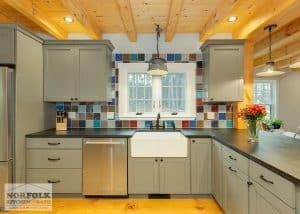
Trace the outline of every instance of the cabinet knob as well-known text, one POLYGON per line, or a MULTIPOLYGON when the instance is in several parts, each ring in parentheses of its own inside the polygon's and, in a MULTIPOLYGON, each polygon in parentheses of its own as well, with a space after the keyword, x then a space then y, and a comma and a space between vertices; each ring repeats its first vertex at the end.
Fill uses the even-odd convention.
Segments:
POLYGON ((159 160, 155 159, 155 163, 156 162, 159 160))
POLYGON ((160 159, 161 162, 163 162, 163 159, 160 159))
POLYGON ((212 101, 215 99, 211 98, 208 100, 212 101))
POLYGON ((78 101, 78 98, 75 98, 75 101, 78 101))
POLYGON ((70 98, 71 101, 75 100, 73 99, 75 98, 70 98))
POLYGON ((195 143, 195 140, 192 140, 192 143, 195 143))

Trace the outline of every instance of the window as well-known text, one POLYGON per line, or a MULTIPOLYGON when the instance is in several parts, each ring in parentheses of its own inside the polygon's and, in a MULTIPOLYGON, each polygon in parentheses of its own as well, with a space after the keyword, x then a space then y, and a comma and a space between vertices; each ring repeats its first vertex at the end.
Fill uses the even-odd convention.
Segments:
POLYGON ((255 80, 254 87, 254 103, 259 104, 261 104, 265 106, 268 114, 267 113, 266 119, 271 119, 275 117, 276 115, 276 80, 255 80))
POLYGON ((152 76, 147 73, 148 63, 118 63, 119 71, 119 117, 122 119, 138 118, 145 119, 152 119, 156 117, 157 113, 161 113, 161 117, 173 119, 180 118, 180 119, 184 118, 188 119, 196 117, 195 100, 195 71, 196 65, 193 63, 167 63, 169 74, 162 76, 152 76))

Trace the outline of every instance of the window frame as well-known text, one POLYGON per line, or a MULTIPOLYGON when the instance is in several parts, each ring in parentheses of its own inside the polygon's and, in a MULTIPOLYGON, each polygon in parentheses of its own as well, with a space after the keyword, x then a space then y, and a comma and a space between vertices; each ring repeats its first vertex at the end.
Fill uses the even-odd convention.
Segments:
POLYGON ((272 95, 271 100, 272 98, 272 103, 268 104, 261 104, 264 105, 270 105, 273 110, 272 110, 270 115, 270 119, 273 119, 277 117, 278 113, 278 81, 274 79, 255 79, 254 81, 253 96, 254 99, 255 95, 255 84, 258 83, 271 83, 271 87, 272 87, 271 91, 272 95))
POLYGON ((152 101, 154 101, 152 105, 155 105, 154 111, 150 113, 145 113, 142 115, 137 115, 134 113, 130 113, 128 105, 129 100, 128 83, 128 73, 147 73, 148 63, 118 63, 119 75, 119 84, 118 86, 119 96, 118 111, 120 120, 150 120, 155 119, 158 113, 160 113, 162 118, 166 120, 170 119, 173 120, 190 120, 195 119, 196 115, 196 81, 195 83, 196 75, 196 63, 167 63, 169 73, 185 73, 186 77, 185 92, 185 112, 180 112, 179 111, 177 115, 173 115, 169 112, 162 112, 161 109, 158 98, 160 98, 160 102, 162 102, 162 97, 161 78, 156 77, 154 76, 152 80, 152 101), (155 88, 159 88, 159 90, 155 90, 155 88))

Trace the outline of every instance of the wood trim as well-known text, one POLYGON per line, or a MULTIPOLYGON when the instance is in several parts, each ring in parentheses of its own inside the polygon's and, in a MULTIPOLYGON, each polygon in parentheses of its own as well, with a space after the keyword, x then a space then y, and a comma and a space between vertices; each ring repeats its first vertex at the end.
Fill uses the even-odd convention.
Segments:
POLYGON ((183 0, 171 0, 170 8, 169 11, 168 20, 165 37, 165 41, 168 42, 172 41, 173 38, 176 31, 177 26, 181 10, 182 10, 183 4, 183 0))
POLYGON ((58 39, 67 39, 68 36, 67 33, 54 22, 50 21, 46 13, 38 8, 34 6, 33 2, 30 0, 3 0, 4 4, 5 3, 16 10, 35 23, 43 29, 53 36, 58 39))
POLYGON ((61 1, 67 10, 69 10, 74 16, 79 23, 85 28, 88 35, 93 39, 101 39, 101 32, 100 28, 95 20, 90 16, 88 14, 82 6, 80 2, 77 0, 61 0, 61 1))
POLYGON ((136 29, 132 12, 130 0, 115 0, 117 5, 118 5, 119 12, 120 12, 124 27, 125 27, 129 40, 136 43, 137 37, 136 29))
MULTIPOLYGON (((272 34, 272 47, 273 49, 277 49, 289 43, 294 43, 292 42, 300 41, 300 17, 283 27, 273 33, 272 34)), ((255 44, 254 49, 255 53, 254 58, 258 58, 268 53, 269 40, 266 31, 266 37, 255 44)))
POLYGON ((239 2, 239 0, 223 0, 212 14, 204 26, 200 33, 200 41, 204 42, 206 40, 215 33, 216 30, 219 24, 221 24, 223 20, 227 17, 230 12, 239 2))
POLYGON ((245 43, 244 48, 244 100, 245 101, 236 103, 234 107, 234 128, 239 129, 246 129, 247 125, 243 119, 238 118, 237 114, 240 110, 242 108, 249 104, 253 103, 253 92, 254 76, 254 72, 253 57, 254 49, 253 42, 249 40, 248 39, 245 43))

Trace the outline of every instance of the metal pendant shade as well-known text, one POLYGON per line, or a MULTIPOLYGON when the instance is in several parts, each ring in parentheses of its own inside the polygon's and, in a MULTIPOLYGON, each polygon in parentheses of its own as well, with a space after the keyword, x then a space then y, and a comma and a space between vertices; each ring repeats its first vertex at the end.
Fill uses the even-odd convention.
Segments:
POLYGON ((153 57, 153 58, 149 60, 149 65, 148 70, 149 74, 153 75, 154 76, 158 76, 165 75, 168 73, 167 64, 166 66, 167 61, 164 59, 159 57, 159 51, 158 42, 160 35, 160 33, 162 30, 159 26, 158 24, 156 28, 157 50, 157 57, 153 57))
POLYGON ((271 57, 271 31, 277 27, 277 25, 275 24, 271 25, 269 25, 264 28, 264 30, 268 30, 269 34, 269 60, 267 61, 265 66, 263 70, 257 73, 256 72, 256 76, 261 77, 269 77, 278 76, 284 74, 285 72, 278 70, 275 68, 275 64, 271 57))

